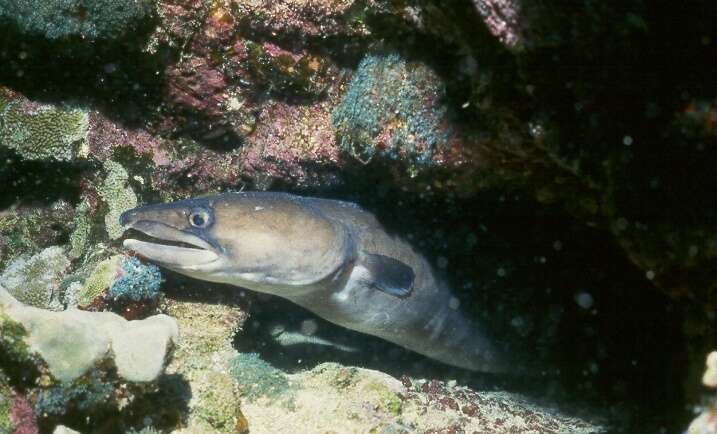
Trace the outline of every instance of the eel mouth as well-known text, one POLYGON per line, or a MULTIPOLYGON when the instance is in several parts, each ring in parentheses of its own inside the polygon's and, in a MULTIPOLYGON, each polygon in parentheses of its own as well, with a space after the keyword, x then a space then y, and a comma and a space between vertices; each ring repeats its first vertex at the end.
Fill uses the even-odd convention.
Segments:
POLYGON ((220 256, 212 245, 198 236, 188 233, 162 223, 146 220, 139 220, 126 225, 125 229, 132 229, 150 237, 148 241, 131 238, 123 240, 123 246, 150 260, 167 266, 176 268, 189 269, 216 261, 220 256))

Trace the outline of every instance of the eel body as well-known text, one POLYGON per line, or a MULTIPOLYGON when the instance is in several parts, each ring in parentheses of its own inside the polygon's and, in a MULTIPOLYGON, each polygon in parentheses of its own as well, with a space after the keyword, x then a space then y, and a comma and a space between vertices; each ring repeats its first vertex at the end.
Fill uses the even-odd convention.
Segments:
POLYGON ((285 298, 340 326, 379 337, 444 363, 476 371, 501 372, 512 369, 488 334, 461 312, 457 300, 445 283, 437 277, 429 263, 406 242, 388 233, 372 214, 349 202, 297 196, 283 193, 233 193, 141 207, 125 212, 120 219, 121 224, 150 236, 152 241, 125 239, 124 246, 165 267, 194 278, 225 283, 285 298))

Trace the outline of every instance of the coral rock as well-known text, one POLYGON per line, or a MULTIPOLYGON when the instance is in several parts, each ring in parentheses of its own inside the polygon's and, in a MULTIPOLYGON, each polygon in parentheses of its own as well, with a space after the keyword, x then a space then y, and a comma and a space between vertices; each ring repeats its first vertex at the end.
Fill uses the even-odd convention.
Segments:
POLYGON ((108 357, 113 358, 120 377, 130 382, 146 382, 154 380, 162 372, 167 354, 178 337, 178 330, 175 320, 165 315, 158 315, 139 321, 127 321, 118 315, 107 312, 88 312, 72 309, 61 312, 53 312, 24 305, 16 300, 4 289, 0 287, 0 307, 9 320, 21 324, 26 332, 24 339, 30 351, 40 356, 46 363, 52 376, 62 382, 72 381, 86 373, 99 362, 108 357))

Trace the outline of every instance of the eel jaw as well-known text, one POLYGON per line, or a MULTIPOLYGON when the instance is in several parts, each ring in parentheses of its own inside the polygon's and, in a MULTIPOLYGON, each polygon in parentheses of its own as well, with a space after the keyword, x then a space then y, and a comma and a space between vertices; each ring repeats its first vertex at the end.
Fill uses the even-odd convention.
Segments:
POLYGON ((197 236, 158 222, 143 220, 128 224, 125 229, 134 229, 161 241, 175 242, 187 244, 194 247, 185 247, 167 244, 143 241, 135 239, 127 239, 123 240, 123 246, 150 260, 173 269, 190 271, 194 270, 199 271, 200 268, 218 260, 221 256, 211 244, 197 236))

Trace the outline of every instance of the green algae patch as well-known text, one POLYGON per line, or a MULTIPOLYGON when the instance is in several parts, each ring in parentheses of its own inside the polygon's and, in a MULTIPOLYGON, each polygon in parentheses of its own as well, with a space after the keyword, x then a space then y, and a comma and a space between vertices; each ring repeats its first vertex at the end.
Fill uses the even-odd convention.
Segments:
POLYGON ((69 257, 75 259, 81 257, 85 252, 89 244, 92 227, 92 222, 89 213, 90 208, 87 201, 83 201, 76 207, 74 222, 74 228, 70 236, 70 244, 69 257))
POLYGON ((124 231, 123 227, 119 223, 119 218, 122 213, 137 206, 137 196, 128 184, 129 175, 123 166, 116 162, 108 160, 102 164, 107 176, 98 188, 98 192, 108 208, 105 218, 105 224, 108 235, 113 240, 121 237, 124 231))
POLYGON ((241 395, 250 402, 256 401, 258 398, 265 397, 271 400, 281 400, 286 405, 291 407, 293 400, 293 388, 287 375, 261 359, 257 353, 240 353, 230 362, 230 372, 239 385, 241 395))
POLYGON ((98 263, 95 267, 90 275, 85 281, 79 293, 78 302, 78 307, 88 307, 94 300, 102 295, 108 290, 120 269, 121 255, 115 255, 98 263))

